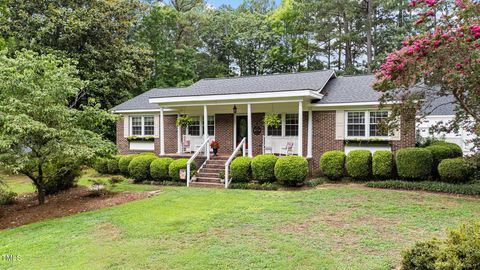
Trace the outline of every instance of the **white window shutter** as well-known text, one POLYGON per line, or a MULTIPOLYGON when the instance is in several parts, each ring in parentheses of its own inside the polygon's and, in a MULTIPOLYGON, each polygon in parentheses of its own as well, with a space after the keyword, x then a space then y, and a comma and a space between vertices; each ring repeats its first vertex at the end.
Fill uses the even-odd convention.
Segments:
POLYGON ((344 140, 345 136, 345 111, 343 110, 337 110, 336 113, 336 118, 335 122, 336 126, 336 132, 335 139, 338 140, 344 140))
POLYGON ((155 138, 159 138, 160 122, 160 120, 159 115, 155 115, 154 118, 154 136, 155 138))
POLYGON ((127 115, 124 115, 123 120, 124 121, 123 128, 123 137, 126 138, 129 136, 129 126, 130 128, 129 122, 129 118, 131 118, 127 115))

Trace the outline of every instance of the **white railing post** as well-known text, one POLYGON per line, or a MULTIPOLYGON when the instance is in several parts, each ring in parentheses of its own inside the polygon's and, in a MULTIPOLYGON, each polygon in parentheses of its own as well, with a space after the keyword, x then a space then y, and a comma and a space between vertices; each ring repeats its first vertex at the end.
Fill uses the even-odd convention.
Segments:
MULTIPOLYGON (((191 181, 190 170, 191 172, 191 164, 200 153, 200 152, 208 146, 211 139, 209 136, 202 144, 199 149, 198 148, 195 152, 187 162, 187 177, 186 175, 187 183, 187 187, 188 187, 191 181)), ((204 165, 206 163, 202 163, 204 164, 198 169, 201 169, 204 165)), ((209 156, 208 154, 206 160, 209 160, 209 156)))
MULTIPOLYGON (((242 145, 242 155, 245 157, 247 155, 246 150, 246 145, 244 142, 242 145)), ((242 139, 245 140, 245 139, 246 138, 242 139)))
POLYGON ((237 154, 240 149, 243 149, 243 156, 245 156, 245 149, 246 139, 248 138, 243 138, 239 145, 236 148, 225 164, 225 174, 224 172, 225 177, 224 178, 225 188, 228 188, 228 186, 230 182, 229 172, 229 168, 230 164, 236 156, 237 154))

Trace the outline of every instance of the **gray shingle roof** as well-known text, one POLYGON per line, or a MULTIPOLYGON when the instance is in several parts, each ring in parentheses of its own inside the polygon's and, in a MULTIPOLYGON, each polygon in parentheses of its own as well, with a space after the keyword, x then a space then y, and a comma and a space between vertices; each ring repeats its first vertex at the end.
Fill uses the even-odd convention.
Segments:
POLYGON ((239 94, 273 92, 283 91, 304 90, 320 90, 328 81, 334 75, 334 71, 328 70, 323 71, 305 72, 285 74, 262 75, 258 76, 233 77, 227 78, 204 79, 180 91, 173 91, 158 89, 152 97, 172 97, 193 96, 214 95, 239 94))
POLYGON ((159 109, 159 106, 156 104, 149 103, 149 98, 153 96, 158 96, 157 92, 166 92, 170 91, 173 92, 177 91, 179 92, 184 90, 186 88, 166 88, 162 89, 152 89, 133 98, 112 108, 111 111, 124 110, 144 110, 159 109))
POLYGON ((449 95, 451 96, 438 97, 431 101, 424 104, 423 113, 425 113, 431 115, 455 115, 455 105, 452 103, 454 100, 453 96, 449 95))
POLYGON ((348 103, 369 102, 378 101, 381 95, 382 94, 372 89, 372 84, 374 83, 375 79, 374 75, 362 75, 360 76, 351 76, 337 77, 330 80, 329 82, 321 92, 324 96, 322 100, 317 101, 317 104, 342 103, 348 103))

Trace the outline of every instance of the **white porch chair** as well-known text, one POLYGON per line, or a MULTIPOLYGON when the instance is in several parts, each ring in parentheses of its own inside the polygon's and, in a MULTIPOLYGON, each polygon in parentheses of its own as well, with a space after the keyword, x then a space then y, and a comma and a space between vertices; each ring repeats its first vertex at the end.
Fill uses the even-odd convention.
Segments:
POLYGON ((287 142, 286 146, 281 149, 284 150, 285 156, 292 155, 293 155, 293 149, 294 143, 292 142, 287 142))
POLYGON ((182 147, 182 151, 183 153, 190 152, 191 152, 190 147, 190 140, 188 140, 184 138, 182 147))
POLYGON ((273 147, 271 145, 267 146, 266 143, 266 138, 267 137, 263 136, 263 154, 268 154, 266 153, 273 154, 273 147))

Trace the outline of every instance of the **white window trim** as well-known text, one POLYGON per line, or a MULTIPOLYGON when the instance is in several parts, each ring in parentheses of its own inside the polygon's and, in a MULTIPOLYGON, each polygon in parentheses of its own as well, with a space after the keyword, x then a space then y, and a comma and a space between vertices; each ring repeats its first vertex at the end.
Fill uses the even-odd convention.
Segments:
MULTIPOLYGON (((189 128, 188 126, 186 129, 186 135, 192 137, 203 137, 204 133, 204 129, 203 120, 204 117, 199 115, 192 115, 189 117, 199 117, 199 123, 200 128, 199 131, 199 135, 190 135, 189 128)), ((208 117, 213 117, 213 121, 214 133, 216 126, 215 115, 208 115, 208 117)), ((209 136, 212 136, 212 134, 209 134, 209 136)))
POLYGON ((390 110, 347 110, 349 111, 345 111, 345 124, 344 122, 345 132, 344 130, 345 139, 389 139, 392 137, 390 136, 370 136, 370 112, 388 111, 387 112, 388 116, 390 116, 391 112, 390 110), (364 122, 365 128, 365 136, 348 136, 348 113, 351 112, 363 112, 365 115, 365 124, 364 122))
MULTIPOLYGON (((264 125, 265 131, 264 133, 266 137, 275 138, 298 138, 298 134, 297 136, 286 136, 286 114, 295 114, 298 118, 298 113, 294 113, 288 112, 290 113, 277 113, 280 115, 281 121, 281 135, 279 136, 272 135, 268 135, 268 127, 265 123, 264 125)), ((297 125, 298 129, 299 127, 299 122, 297 125)))
POLYGON ((129 134, 130 136, 143 137, 151 137, 155 136, 155 116, 153 115, 131 115, 129 121, 129 134), (145 117, 153 117, 154 121, 153 128, 154 126, 154 133, 151 135, 145 135, 145 117), (133 122, 132 118, 134 118, 135 117, 140 117, 141 119, 141 135, 133 135, 133 122))

